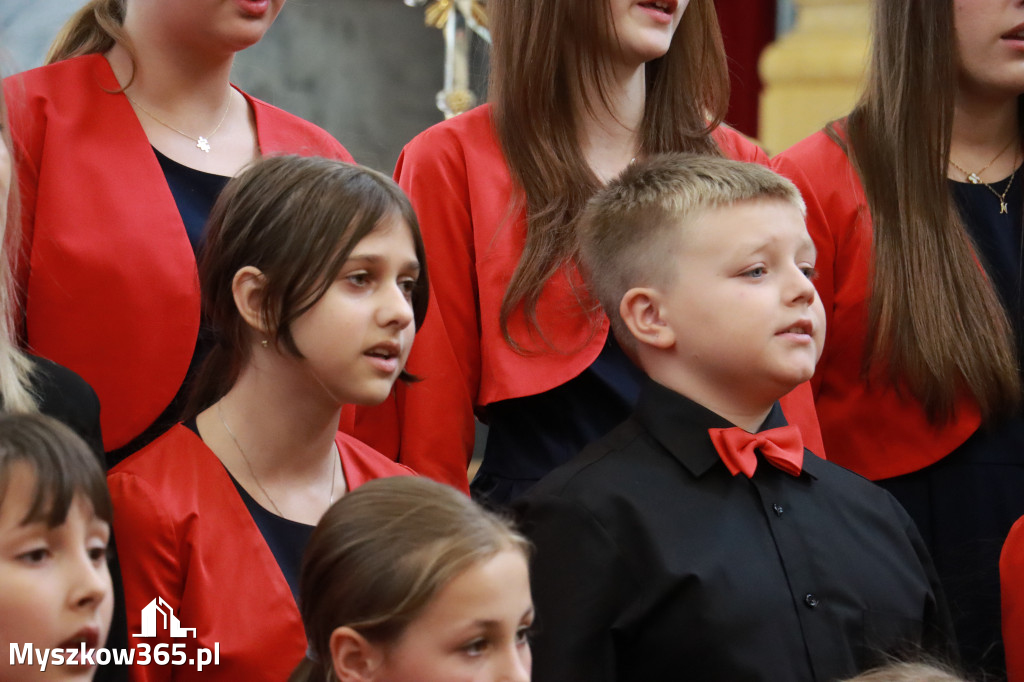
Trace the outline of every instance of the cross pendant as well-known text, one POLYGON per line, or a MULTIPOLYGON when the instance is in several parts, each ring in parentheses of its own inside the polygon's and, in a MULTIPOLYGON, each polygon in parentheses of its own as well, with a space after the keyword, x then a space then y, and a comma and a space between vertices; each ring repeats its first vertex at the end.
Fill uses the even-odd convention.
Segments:
POLYGON ((208 154, 211 150, 210 144, 206 138, 200 135, 196 142, 196 147, 208 154))

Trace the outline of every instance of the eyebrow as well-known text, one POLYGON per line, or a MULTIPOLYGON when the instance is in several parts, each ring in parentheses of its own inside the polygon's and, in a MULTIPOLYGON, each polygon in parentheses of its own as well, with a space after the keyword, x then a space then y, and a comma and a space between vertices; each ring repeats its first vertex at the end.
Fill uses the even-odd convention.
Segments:
MULTIPOLYGON (((372 264, 376 264, 384 261, 386 257, 376 254, 350 254, 346 260, 346 262, 358 261, 372 264)), ((402 269, 423 269, 418 259, 408 260, 404 265, 402 269)))

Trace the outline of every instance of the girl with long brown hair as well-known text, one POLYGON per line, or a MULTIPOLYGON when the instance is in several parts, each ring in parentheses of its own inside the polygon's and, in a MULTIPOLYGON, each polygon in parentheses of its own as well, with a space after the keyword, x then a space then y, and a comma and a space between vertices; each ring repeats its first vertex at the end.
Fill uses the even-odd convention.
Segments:
MULTIPOLYGON (((493 43, 488 104, 432 127, 407 144, 394 174, 413 202, 423 226, 436 297, 409 367, 424 381, 399 390, 386 408, 356 414, 356 433, 423 473, 463 488, 474 439, 474 413, 490 425, 485 457, 473 486, 474 495, 505 503, 626 417, 637 397, 640 373, 608 334, 608 322, 581 284, 576 265, 575 224, 588 197, 637 157, 670 150, 722 155, 742 160, 767 161, 761 150, 722 124, 728 89, 726 65, 712 1, 566 0, 497 0, 488 4, 493 43)), ((809 447, 821 451, 809 391, 786 400, 791 420, 803 426, 809 447)))
POLYGON ((421 477, 397 477, 370 482, 329 508, 313 533, 303 561, 300 592, 303 618, 309 643, 307 658, 291 677, 292 682, 453 682, 529 682, 531 658, 528 636, 534 614, 528 577, 528 543, 506 519, 492 514, 448 486, 421 477))
POLYGON ((1021 95, 1024 91, 1024 4, 1002 0, 878 0, 875 11, 872 60, 866 90, 851 114, 776 157, 775 166, 799 185, 809 206, 808 227, 818 246, 817 286, 826 308, 829 336, 813 382, 828 458, 884 485, 904 503, 926 539, 949 597, 965 662, 1000 675, 1005 668, 999 634, 998 553, 1012 522, 1024 512, 1024 419, 1020 409, 1023 308, 1021 267, 1024 262, 1021 95))
MULTIPOLYGON (((328 159, 282 156, 261 160, 228 183, 214 207, 200 263, 204 311, 213 327, 214 346, 196 378, 188 418, 111 470, 108 478, 115 511, 114 527, 123 568, 129 633, 141 632, 142 610, 158 596, 196 636, 185 642, 189 657, 199 661, 196 648, 219 649, 219 665, 209 668, 135 666, 135 679, 284 680, 307 649, 295 597, 302 552, 315 524, 332 502, 370 479, 413 473, 338 429, 342 404, 375 404, 385 399, 402 372, 416 329, 428 302, 423 251, 416 220, 407 198, 389 177, 361 167, 328 159)), ((151 644, 174 644, 165 630, 151 644)))
POLYGON ((186 383, 209 346, 207 334, 200 335, 200 308, 195 255, 211 205, 227 180, 253 159, 273 153, 296 153, 352 160, 345 149, 323 130, 243 93, 228 81, 235 54, 259 41, 278 15, 285 0, 180 0, 170 4, 156 0, 90 0, 65 26, 52 47, 46 66, 9 77, 4 83, 20 177, 23 245, 16 274, 24 313, 23 342, 37 353, 77 372, 94 387, 101 401, 104 445, 112 464, 169 428, 179 417, 186 383))

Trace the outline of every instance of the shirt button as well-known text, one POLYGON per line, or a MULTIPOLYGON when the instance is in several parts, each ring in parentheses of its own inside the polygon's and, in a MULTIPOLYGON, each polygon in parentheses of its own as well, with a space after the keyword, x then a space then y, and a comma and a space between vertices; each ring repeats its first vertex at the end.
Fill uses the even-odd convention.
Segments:
POLYGON ((773 511, 777 517, 782 517, 784 512, 784 508, 780 504, 776 503, 772 507, 773 511))
POLYGON ((819 605, 820 601, 814 594, 808 593, 804 599, 806 605, 810 608, 815 608, 819 605))

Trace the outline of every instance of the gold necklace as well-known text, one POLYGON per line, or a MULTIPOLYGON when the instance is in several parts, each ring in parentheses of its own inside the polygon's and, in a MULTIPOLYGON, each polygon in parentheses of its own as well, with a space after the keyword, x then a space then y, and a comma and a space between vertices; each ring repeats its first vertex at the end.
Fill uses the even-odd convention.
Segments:
MULTIPOLYGON (((980 184, 987 188, 992 194, 996 196, 1000 203, 1000 214, 1008 214, 1008 206, 1005 200, 1014 179, 1017 165, 1016 160, 1017 157, 1015 153, 1013 161, 1014 167, 1004 190, 1000 193, 995 190, 990 184, 984 182, 975 174, 968 175, 967 181, 976 185, 980 184)), ((966 174, 965 170, 950 160, 951 165, 966 174)), ((979 173, 985 170, 984 168, 979 173)))
MULTIPOLYGON (((235 446, 241 455, 253 480, 263 494, 273 507, 277 515, 284 518, 283 514, 270 495, 258 479, 244 450, 233 432, 227 424, 223 416, 221 401, 218 401, 217 406, 218 416, 222 425, 232 440, 235 446)), ((328 507, 330 507, 334 500, 335 485, 337 470, 340 463, 340 456, 334 457, 334 447, 332 447, 332 456, 335 461, 332 470, 332 474, 328 507)))
POLYGON ((981 179, 980 175, 991 166, 994 162, 999 159, 1017 138, 1014 135, 989 163, 979 170, 975 172, 970 172, 959 165, 950 158, 949 163, 955 168, 965 174, 967 183, 976 184, 984 184, 981 179))
POLYGON ((195 142, 195 146, 207 154, 212 150, 208 140, 218 131, 225 120, 230 108, 231 99, 230 95, 221 117, 215 128, 206 136, 201 135, 197 138, 167 123, 151 112, 125 92, 125 96, 131 103, 142 111, 155 121, 167 128, 195 142))

